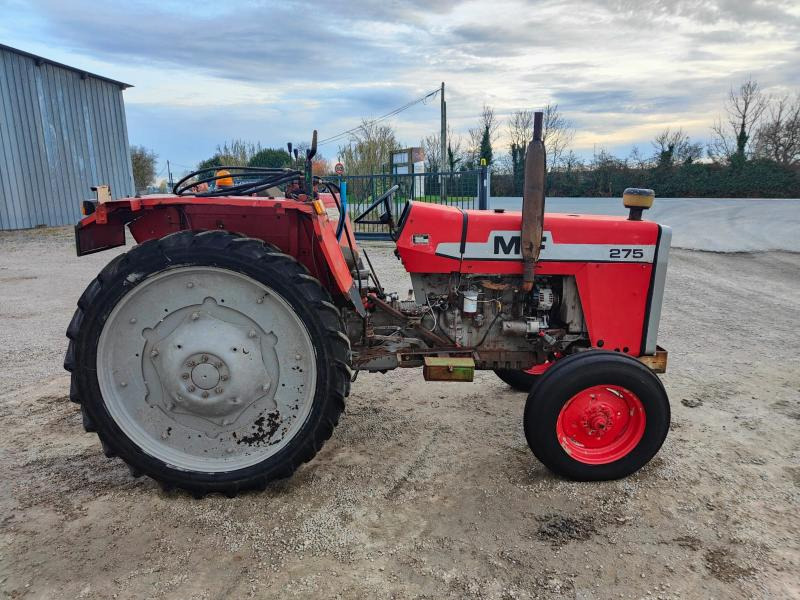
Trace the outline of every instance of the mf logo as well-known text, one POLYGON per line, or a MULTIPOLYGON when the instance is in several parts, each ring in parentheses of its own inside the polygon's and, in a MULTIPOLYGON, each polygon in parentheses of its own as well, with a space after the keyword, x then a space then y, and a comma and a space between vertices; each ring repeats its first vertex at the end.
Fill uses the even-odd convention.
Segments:
POLYGON ((521 235, 515 235, 507 236, 499 235, 494 236, 494 246, 493 253, 496 255, 502 254, 509 255, 519 255, 521 252, 521 235))
MULTIPOLYGON (((493 241, 493 251, 494 255, 517 256, 521 254, 521 234, 495 234, 493 241)), ((545 243, 547 239, 547 234, 543 234, 542 239, 541 250, 545 250, 545 243)))

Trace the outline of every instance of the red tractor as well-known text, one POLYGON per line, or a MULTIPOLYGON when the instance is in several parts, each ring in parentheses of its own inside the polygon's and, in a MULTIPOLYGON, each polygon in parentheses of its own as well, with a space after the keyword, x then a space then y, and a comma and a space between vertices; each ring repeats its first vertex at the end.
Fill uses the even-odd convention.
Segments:
POLYGON ((522 212, 463 210, 459 207, 408 201, 397 221, 391 211, 391 188, 353 221, 385 223, 396 243, 396 254, 410 274, 414 294, 405 300, 383 289, 363 249, 358 247, 337 185, 310 173, 316 142, 306 154, 305 170, 227 168, 227 172, 199 171, 176 183, 173 194, 84 203, 85 218, 76 225, 77 253, 82 255, 124 245, 126 225, 138 245, 113 259, 87 287, 67 331, 66 369, 71 372, 71 400, 80 404, 85 430, 97 433, 107 456, 123 458, 135 477, 145 473, 168 489, 181 488, 199 497, 212 491, 232 495, 288 476, 317 453, 338 422, 358 371, 383 372, 399 367, 422 367, 427 380, 472 381, 474 369, 492 370, 513 388, 529 393, 524 415, 524 433, 535 456, 555 473, 577 480, 604 480, 626 476, 646 464, 661 447, 669 428, 670 410, 666 391, 655 373, 666 370, 666 352, 656 345, 670 241, 670 228, 640 219, 653 200, 652 190, 625 190, 629 218, 544 213, 545 160, 539 112, 526 160, 522 212))

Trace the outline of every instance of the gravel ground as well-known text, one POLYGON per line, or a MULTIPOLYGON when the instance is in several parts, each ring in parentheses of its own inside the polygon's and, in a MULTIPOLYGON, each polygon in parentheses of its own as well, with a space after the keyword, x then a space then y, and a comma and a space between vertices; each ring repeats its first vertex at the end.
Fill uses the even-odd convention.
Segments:
MULTIPOLYGON (((96 436, 83 433, 79 411, 68 399, 68 378, 60 368, 66 343, 63 334, 82 289, 115 252, 76 259, 69 228, 0 233, 0 361, 6 374, 0 393, 0 473, 0 592, 10 598, 230 598, 234 597, 395 598, 798 598, 800 561, 800 359, 796 353, 800 282, 800 255, 791 253, 719 254, 674 250, 659 342, 670 350, 670 371, 664 378, 673 406, 672 430, 661 453, 643 471, 623 481, 587 484, 564 481, 548 473, 527 449, 520 424, 525 396, 511 390, 490 373, 478 373, 473 384, 425 383, 419 370, 398 370, 385 375, 362 374, 354 386, 344 418, 320 454, 288 481, 233 499, 213 495, 199 501, 181 493, 165 494, 148 478, 133 480, 122 462, 103 458, 96 436)), ((405 291, 409 281, 387 246, 370 246, 387 288, 405 291)))

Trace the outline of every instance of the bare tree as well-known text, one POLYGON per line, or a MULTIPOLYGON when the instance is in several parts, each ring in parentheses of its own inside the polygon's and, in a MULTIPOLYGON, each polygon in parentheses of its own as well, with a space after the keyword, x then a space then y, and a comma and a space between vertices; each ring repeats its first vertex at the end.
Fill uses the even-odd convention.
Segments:
POLYGON ((512 113, 508 121, 507 128, 510 145, 510 148, 525 148, 533 136, 533 128, 534 116, 532 111, 528 110, 519 110, 512 113))
POLYGON ((740 85, 738 89, 731 88, 725 106, 726 116, 717 119, 712 128, 713 136, 708 148, 709 156, 718 161, 727 160, 734 162, 743 162, 751 153, 751 135, 766 109, 768 101, 755 80, 749 79, 740 85))
POLYGON ((142 146, 134 146, 130 146, 130 154, 135 188, 136 192, 145 191, 155 178, 156 173, 155 169, 158 155, 154 152, 142 146))
POLYGON ((496 140, 498 130, 501 124, 500 120, 496 116, 494 110, 491 106, 484 104, 481 113, 478 126, 468 129, 468 135, 466 143, 465 155, 465 159, 469 167, 473 168, 478 166, 479 160, 481 156, 482 146, 486 150, 486 139, 488 136, 488 142, 489 148, 496 140))
POLYGON ((427 136, 422 139, 420 143, 425 153, 425 169, 429 172, 437 172, 440 170, 442 162, 441 157, 441 149, 440 134, 436 133, 427 136))
POLYGON ((683 164, 690 163, 697 160, 702 157, 702 145, 698 143, 692 143, 687 133, 685 133, 681 127, 673 131, 669 128, 666 128, 653 139, 652 145, 656 152, 653 160, 660 166, 672 166, 675 164, 683 164))
POLYGON ((255 154, 262 150, 260 143, 254 143, 239 139, 235 139, 216 147, 216 156, 220 157, 222 164, 233 166, 246 166, 255 154))
POLYGON ((640 169, 644 169, 650 166, 650 161, 642 155, 641 151, 639 150, 638 146, 633 146, 630 152, 628 157, 627 162, 635 168, 640 169))
MULTIPOLYGON (((421 140, 421 145, 425 153, 426 170, 430 172, 438 172, 441 167, 441 148, 440 135, 438 132, 427 136, 421 140)), ((447 165, 449 171, 454 171, 462 161, 462 138, 453 134, 449 124, 448 123, 446 132, 447 146, 447 155, 446 159, 447 165)))
POLYGON ((561 161, 563 154, 567 147, 571 144, 574 137, 574 129, 571 122, 564 117, 560 112, 558 108, 558 104, 547 104, 543 110, 543 131, 542 136, 545 147, 550 170, 558 167, 561 161))
POLYGON ((394 130, 390 125, 383 125, 364 120, 358 130, 351 135, 350 142, 345 146, 339 148, 339 157, 349 174, 368 174, 381 172, 383 168, 391 164, 391 158, 394 151, 399 147, 394 130))
MULTIPOLYGON (((571 123, 560 112, 557 104, 547 104, 543 110, 543 130, 542 135, 546 150, 548 166, 550 170, 558 167, 562 161, 563 154, 574 138, 574 130, 571 123)), ((512 113, 507 126, 512 160, 512 165, 524 161, 527 144, 533 136, 534 113, 528 110, 520 110, 512 113)))
POLYGON ((769 159, 784 165, 795 165, 800 164, 800 93, 792 100, 788 95, 778 99, 771 104, 768 114, 761 125, 756 131, 754 149, 757 157, 769 159))

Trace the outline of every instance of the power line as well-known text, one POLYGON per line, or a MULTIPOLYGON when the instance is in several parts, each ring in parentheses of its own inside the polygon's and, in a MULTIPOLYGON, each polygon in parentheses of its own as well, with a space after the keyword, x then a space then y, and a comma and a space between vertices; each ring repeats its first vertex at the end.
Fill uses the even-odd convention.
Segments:
POLYGON ((369 125, 374 124, 398 114, 410 108, 431 98, 440 93, 441 89, 437 88, 421 97, 397 108, 383 115, 363 124, 330 137, 324 139, 318 142, 318 146, 342 139, 358 131, 364 124, 369 125))

